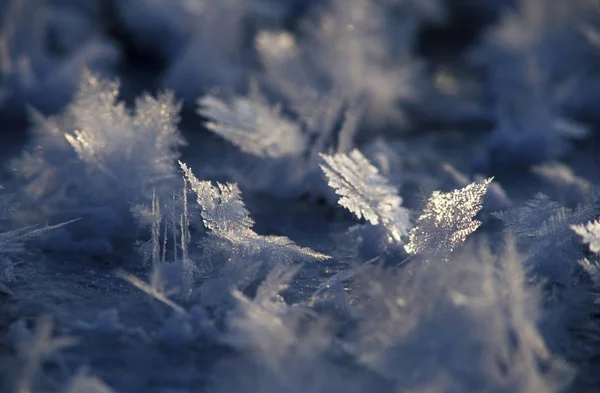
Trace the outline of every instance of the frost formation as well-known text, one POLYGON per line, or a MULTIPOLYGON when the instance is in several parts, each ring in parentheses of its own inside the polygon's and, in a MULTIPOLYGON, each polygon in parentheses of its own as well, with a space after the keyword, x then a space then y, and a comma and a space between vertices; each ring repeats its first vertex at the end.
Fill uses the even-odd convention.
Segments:
POLYGON ((585 244, 589 244, 590 251, 600 255, 600 222, 597 220, 594 221, 591 221, 585 224, 576 225, 572 225, 571 229, 582 238, 582 240, 585 244))
POLYGON ((262 100, 242 97, 235 98, 232 103, 228 105, 214 96, 206 96, 198 101, 199 106, 198 113, 210 120, 207 127, 245 152, 256 156, 274 159, 286 156, 296 156, 301 154, 305 151, 308 141, 302 130, 298 124, 284 118, 281 114, 281 108, 277 106, 272 108, 268 107, 262 100))
POLYGON ((17 171, 27 182, 27 197, 49 210, 98 206, 108 206, 113 209, 128 209, 130 204, 149 202, 155 190, 166 200, 171 196, 171 182, 177 179, 175 161, 179 156, 178 149, 185 143, 177 128, 180 107, 170 92, 155 97, 144 95, 135 100, 135 110, 130 110, 124 103, 119 101, 119 82, 104 79, 86 71, 73 101, 61 115, 47 117, 35 112, 34 145, 43 145, 44 149, 32 149, 18 163, 17 171), (62 183, 59 179, 70 179, 62 183), (72 187, 74 191, 66 192, 72 187))
POLYGON ((413 229, 409 232, 409 242, 405 247, 407 252, 413 254, 424 252, 428 250, 435 250, 440 251, 444 250, 451 251, 462 242, 481 225, 481 221, 472 219, 481 210, 483 199, 493 178, 489 178, 479 183, 472 183, 463 188, 446 193, 435 190, 427 202, 413 229))
POLYGON ((381 224, 389 233, 392 240, 397 243, 401 243, 403 237, 407 236, 411 226, 409 210, 401 206, 402 198, 398 195, 397 191, 362 154, 359 150, 355 149, 348 154, 337 154, 332 156, 321 155, 325 163, 320 166, 327 177, 329 185, 341 197, 338 203, 350 211, 359 219, 363 218, 374 225, 381 224))
POLYGON ((304 260, 324 260, 330 258, 326 255, 307 248, 298 246, 286 236, 261 236, 252 229, 254 222, 251 218, 241 198, 241 192, 236 184, 228 184, 216 183, 216 187, 209 181, 200 181, 186 164, 179 162, 192 191, 196 194, 204 224, 215 236, 225 239, 238 246, 248 246, 257 250, 262 250, 277 257, 285 258, 289 257, 304 260))

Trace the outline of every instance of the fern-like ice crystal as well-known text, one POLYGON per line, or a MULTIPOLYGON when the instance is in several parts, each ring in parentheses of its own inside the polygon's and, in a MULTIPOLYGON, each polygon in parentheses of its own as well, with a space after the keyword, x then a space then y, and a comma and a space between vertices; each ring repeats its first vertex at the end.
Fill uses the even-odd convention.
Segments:
POLYGON ((407 236, 411 226, 409 210, 401 206, 403 199, 398 195, 397 191, 363 155, 360 151, 355 149, 348 154, 337 154, 332 156, 322 155, 324 163, 321 167, 328 179, 329 186, 333 188, 340 197, 339 204, 349 210, 359 219, 363 218, 373 225, 379 224, 386 228, 393 242, 401 243, 403 237, 407 236))
POLYGON ((571 229, 580 236, 582 237, 582 241, 586 244, 589 244, 590 251, 600 255, 600 221, 596 220, 588 222, 584 225, 572 225, 571 229))
POLYGON ((413 255, 427 250, 444 251, 451 251, 462 242, 481 225, 481 222, 472 218, 482 209, 482 202, 492 178, 489 178, 479 183, 472 183, 463 188, 446 193, 434 191, 416 222, 415 228, 412 229, 409 235, 409 243, 405 246, 405 250, 413 255))
POLYGON ((286 156, 297 156, 305 151, 308 139, 298 124, 283 117, 279 107, 269 107, 260 98, 252 98, 238 97, 229 105, 213 96, 208 95, 198 101, 199 106, 198 114, 209 119, 208 128, 215 133, 233 144, 245 152, 255 156, 274 159, 286 156))
POLYGON ((303 260, 327 260, 329 256, 316 252, 309 248, 300 247, 287 237, 281 236, 261 236, 252 229, 254 222, 250 216, 241 197, 241 192, 237 184, 225 183, 216 183, 216 187, 209 181, 200 181, 186 164, 179 162, 192 191, 196 194, 198 203, 201 208, 201 214, 205 226, 215 236, 229 241, 235 245, 251 247, 266 252, 277 259, 286 259, 293 257, 303 260))

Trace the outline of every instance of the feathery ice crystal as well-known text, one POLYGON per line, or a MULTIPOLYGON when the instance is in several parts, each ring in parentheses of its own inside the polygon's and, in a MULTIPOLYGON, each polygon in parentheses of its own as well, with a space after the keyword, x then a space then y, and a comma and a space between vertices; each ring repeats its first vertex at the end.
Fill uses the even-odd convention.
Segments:
POLYGON ((482 209, 482 203, 488 187, 493 179, 489 178, 479 183, 472 183, 463 188, 446 193, 435 191, 429 199, 409 235, 409 242, 405 247, 406 251, 412 254, 424 252, 431 250, 435 252, 442 251, 451 251, 462 242, 481 225, 481 221, 472 219, 482 209))
POLYGON ((241 192, 236 184, 226 184, 218 183, 214 185, 209 181, 199 181, 186 164, 179 162, 192 191, 196 194, 204 224, 211 232, 215 236, 229 241, 236 246, 247 247, 265 252, 277 259, 295 259, 308 261, 315 260, 324 260, 329 258, 328 256, 314 251, 308 248, 298 246, 286 236, 261 236, 252 229, 254 222, 251 218, 241 198, 241 192))
POLYGON ((337 154, 332 156, 322 155, 324 163, 321 167, 328 179, 329 185, 341 197, 338 203, 354 214, 359 219, 363 218, 374 225, 381 224, 388 232, 393 242, 402 243, 402 238, 407 236, 411 226, 409 211, 402 206, 402 198, 398 195, 397 191, 362 154, 359 150, 355 149, 348 154, 337 154))

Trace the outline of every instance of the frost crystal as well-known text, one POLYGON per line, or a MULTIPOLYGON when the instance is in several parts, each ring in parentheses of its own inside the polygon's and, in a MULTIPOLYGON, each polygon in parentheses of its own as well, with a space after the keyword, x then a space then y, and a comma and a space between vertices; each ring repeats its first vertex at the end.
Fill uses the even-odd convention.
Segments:
POLYGON ((340 197, 339 204, 347 209, 359 218, 363 218, 374 225, 380 224, 387 229, 393 241, 400 243, 403 236, 407 236, 411 226, 409 211, 401 206, 402 198, 398 195, 396 190, 362 154, 361 152, 355 149, 348 154, 338 154, 331 156, 321 155, 325 162, 321 167, 328 179, 329 186, 333 188, 340 197))
POLYGON ((448 193, 443 193, 439 191, 434 191, 409 235, 409 242, 404 248, 408 253, 415 254, 429 249, 439 251, 446 250, 451 251, 462 242, 481 225, 481 222, 472 218, 482 209, 482 202, 488 187, 493 178, 489 178, 480 183, 472 183, 465 187, 448 193))
MULTIPOLYGON (((175 104, 173 94, 163 94, 156 99, 148 95, 136 100, 136 109, 134 113, 129 113, 124 104, 116 101, 118 94, 118 83, 103 81, 88 73, 69 112, 73 119, 71 132, 65 133, 65 137, 80 159, 89 166, 91 170, 103 173, 108 181, 117 179, 121 187, 132 190, 133 194, 144 190, 146 195, 150 196, 157 183, 175 175, 174 161, 177 157, 176 148, 184 144, 177 128, 179 105, 175 104)), ((133 196, 128 200, 136 200, 133 196)))
POLYGON ((589 244, 589 250, 597 254, 600 254, 600 221, 591 221, 584 225, 572 225, 571 229, 580 236, 585 244, 589 244))
POLYGON ((570 229, 578 223, 587 221, 595 216, 599 202, 597 195, 591 195, 584 203, 579 205, 574 209, 568 209, 553 201, 546 195, 539 193, 526 203, 526 207, 516 208, 496 215, 496 217, 504 221, 508 229, 527 243, 532 243, 526 239, 535 239, 539 241, 531 245, 536 249, 545 248, 552 244, 564 243, 572 234, 570 229))
POLYGON ((260 157, 277 158, 290 155, 298 155, 304 152, 308 141, 298 124, 283 118, 279 107, 270 108, 260 99, 240 97, 235 98, 230 106, 215 97, 208 95, 198 101, 199 106, 198 113, 211 121, 206 125, 209 129, 230 142, 245 152, 260 157))
POLYGON ((571 281, 573 269, 573 264, 564 261, 573 261, 572 256, 581 252, 575 233, 572 228, 583 222, 590 221, 596 217, 600 201, 596 193, 592 193, 585 201, 573 209, 567 208, 551 200, 543 194, 539 194, 527 202, 526 206, 509 210, 496 216, 504 221, 508 230, 516 234, 519 246, 526 250, 528 257, 527 263, 532 266, 534 274, 564 285, 571 281))
POLYGON ((199 181, 185 163, 179 163, 191 188, 197 196, 198 203, 200 207, 204 225, 216 236, 229 241, 235 245, 251 247, 258 251, 263 251, 275 257, 284 259, 294 256, 303 260, 322 260, 329 259, 329 256, 314 251, 309 248, 300 247, 287 237, 281 236, 261 236, 252 229, 254 222, 250 217, 241 196, 241 191, 237 185, 229 183, 224 184, 219 183, 215 186, 209 181, 199 181))
POLYGON ((551 200, 546 194, 538 193, 526 202, 524 207, 519 207, 503 212, 495 213, 494 216, 503 221, 509 230, 520 237, 530 237, 537 236, 544 224, 562 210, 561 204, 551 200))
POLYGON ((234 240, 247 236, 249 232, 253 232, 251 228, 254 224, 241 198, 241 192, 236 184, 228 184, 217 183, 216 187, 209 181, 202 181, 198 180, 190 169, 185 164, 180 163, 187 179, 190 183, 192 190, 197 194, 198 202, 202 209, 202 216, 204 224, 208 229, 216 235, 234 240))
POLYGON ((306 63, 313 64, 329 79, 331 84, 351 100, 364 103, 366 111, 365 115, 378 121, 402 122, 406 120, 406 114, 396 106, 400 102, 415 102, 419 97, 419 86, 421 82, 421 66, 409 53, 419 21, 409 19, 415 14, 408 12, 403 15, 412 15, 408 19, 396 20, 390 15, 401 15, 402 10, 395 10, 393 6, 384 2, 365 0, 336 0, 329 2, 329 8, 321 13, 316 23, 305 33, 308 39, 302 46, 307 54, 306 63), (386 37, 389 33, 394 35, 394 44, 392 49, 386 37))
POLYGON ((96 205, 121 209, 129 209, 130 203, 145 203, 150 201, 154 191, 166 201, 172 194, 172 182, 177 180, 176 160, 180 154, 176 151, 184 142, 177 128, 179 107, 172 94, 162 94, 156 98, 145 95, 135 101, 135 111, 129 111, 124 102, 118 102, 119 83, 101 79, 88 72, 84 76, 74 100, 60 116, 47 118, 37 113, 33 145, 41 147, 26 155, 18 164, 18 171, 28 181, 27 195, 46 210, 60 210, 80 207, 83 203, 87 207, 96 205))

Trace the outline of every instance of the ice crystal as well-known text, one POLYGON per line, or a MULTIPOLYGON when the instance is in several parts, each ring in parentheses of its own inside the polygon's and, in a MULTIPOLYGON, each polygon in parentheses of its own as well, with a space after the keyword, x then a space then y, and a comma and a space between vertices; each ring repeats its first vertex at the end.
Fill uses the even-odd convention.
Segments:
POLYGON ((572 225, 571 229, 580 236, 582 237, 582 241, 586 244, 589 244, 589 250, 597 254, 600 254, 600 221, 596 220, 588 222, 584 225, 572 225))
MULTIPOLYGON (((191 20, 189 36, 184 46, 173 59, 164 76, 163 86, 176 91, 179 96, 191 101, 203 92, 215 87, 225 91, 235 91, 243 85, 249 67, 244 44, 245 22, 250 16, 253 2, 234 0, 208 1, 197 11, 191 20), (210 58, 210 63, 204 60, 210 58)), ((173 1, 161 1, 171 8, 173 1)), ((183 15, 189 16, 195 12, 184 11, 183 15)), ((171 44, 167 41, 167 47, 171 44)))
POLYGON ((597 218, 597 210, 600 202, 597 195, 593 194, 587 198, 585 202, 572 209, 566 208, 555 202, 543 194, 537 194, 523 207, 511 209, 496 216, 504 221, 509 231, 516 234, 519 245, 526 249, 529 256, 528 263, 533 269, 535 273, 553 281, 565 284, 570 282, 574 267, 573 256, 580 252, 572 226, 597 218))
MULTIPOLYGON (((259 287, 253 300, 248 299, 242 294, 234 291, 234 296, 238 302, 243 314, 243 318, 233 318, 232 324, 236 331, 227 340, 237 347, 254 347, 258 346, 265 350, 269 349, 274 350, 271 338, 276 337, 280 339, 286 337, 286 344, 277 351, 281 354, 287 350, 287 345, 293 345, 294 341, 293 332, 285 324, 285 318, 288 307, 280 293, 287 289, 293 277, 297 274, 299 267, 285 268, 280 265, 272 270, 264 281, 259 287)), ((276 341, 280 346, 283 342, 276 341)))
POLYGON ((573 87, 582 81, 581 75, 588 75, 587 69, 589 62, 585 41, 579 31, 586 14, 594 14, 594 1, 576 0, 568 4, 555 0, 520 0, 515 2, 515 7, 504 14, 497 26, 491 27, 482 44, 477 47, 472 57, 474 63, 485 70, 487 78, 485 85, 496 111, 496 126, 488 141, 492 154, 491 159, 504 165, 519 161, 526 164, 536 164, 563 155, 571 146, 571 141, 584 138, 591 131, 587 125, 577 123, 568 117, 569 112, 565 111, 565 98, 572 94, 573 87))
POLYGON ((402 206, 402 198, 398 195, 397 191, 359 151, 355 149, 348 154, 337 154, 332 156, 322 155, 325 164, 321 166, 328 179, 329 186, 333 188, 340 197, 339 204, 355 214, 358 219, 363 218, 374 225, 380 224, 386 228, 394 242, 401 243, 402 237, 407 236, 411 226, 409 211, 402 206))
POLYGON ((158 288, 155 285, 149 284, 137 277, 124 271, 119 269, 115 273, 116 276, 128 282, 135 287, 144 292, 156 300, 164 304, 172 309, 176 312, 182 314, 186 313, 185 309, 176 303, 169 299, 169 297, 158 288))
POLYGON ((308 140, 299 125, 283 117, 279 105, 271 108, 262 100, 255 98, 235 97, 230 106, 215 97, 208 95, 198 101, 200 107, 198 113, 210 120, 206 127, 238 147, 245 152, 259 157, 278 158, 288 155, 299 155, 305 151, 308 140))
POLYGON ((287 306, 283 298, 280 294, 290 286, 292 280, 300 269, 300 265, 290 268, 283 267, 282 265, 279 265, 273 269, 259 287, 258 287, 254 301, 262 307, 273 312, 279 312, 287 306))
POLYGON ((556 162, 549 162, 532 168, 532 172, 542 179, 543 181, 554 189, 558 199, 562 203, 573 206, 586 198, 591 193, 593 188, 591 182, 575 173, 572 168, 564 164, 556 162))
POLYGON ((317 25, 309 34, 311 38, 309 56, 331 79, 333 84, 354 100, 365 100, 370 111, 378 115, 399 120, 404 116, 395 106, 398 101, 413 101, 418 94, 415 81, 419 79, 417 63, 407 54, 414 38, 412 28, 416 25, 408 22, 395 32, 397 37, 393 50, 389 47, 384 36, 393 29, 393 19, 390 14, 392 7, 384 2, 359 0, 347 1, 334 0, 330 4, 330 9, 323 13, 317 25), (394 50, 401 52, 391 62, 394 50))
POLYGON ((488 145, 490 149, 491 159, 503 164, 508 164, 512 161, 528 164, 542 162, 559 157, 570 149, 569 141, 583 139, 589 135, 589 127, 558 116, 557 105, 550 100, 548 91, 541 81, 532 80, 528 77, 519 90, 499 95, 496 106, 496 126, 488 139, 488 145))
POLYGON ((345 0, 335 0, 327 3, 311 18, 304 23, 301 37, 297 40, 288 32, 261 33, 256 40, 256 48, 266 68, 265 80, 271 84, 293 103, 302 102, 306 91, 325 93, 334 92, 348 100, 351 104, 363 107, 364 118, 376 124, 388 122, 401 122, 407 119, 405 113, 398 107, 398 103, 413 103, 418 99, 421 76, 420 64, 413 59, 410 49, 414 42, 416 29, 422 21, 423 13, 412 9, 410 4, 405 10, 388 1, 345 0), (394 34, 394 45, 389 45, 386 34, 394 34))
POLYGON ((103 173, 105 181, 116 181, 121 187, 134 193, 126 198, 130 201, 137 199, 135 194, 145 191, 149 197, 156 184, 174 176, 174 162, 178 155, 175 150, 184 143, 177 128, 179 106, 175 102, 172 94, 167 93, 155 98, 145 95, 136 100, 135 113, 129 113, 123 103, 117 103, 118 83, 101 80, 91 74, 87 74, 75 101, 71 106, 69 113, 73 118, 72 131, 65 133, 65 137, 80 159, 93 172, 103 173))
POLYGON ((530 237, 535 236, 544 223, 554 215, 562 208, 560 204, 552 200, 545 194, 538 193, 525 203, 524 207, 517 207, 504 212, 498 212, 493 215, 502 220, 511 231, 520 237, 530 237))
POLYGON ((237 391, 240 382, 251 390, 261 390, 273 392, 289 389, 301 391, 329 391, 340 387, 346 392, 357 392, 365 389, 356 388, 355 384, 363 385, 359 379, 346 384, 344 376, 351 377, 344 370, 331 364, 326 354, 332 341, 326 325, 321 323, 311 323, 310 316, 317 317, 311 310, 301 304, 287 305, 280 293, 292 284, 291 279, 298 269, 275 268, 258 289, 256 296, 252 299, 238 291, 232 291, 237 306, 228 321, 225 341, 236 348, 239 354, 234 363, 227 363, 219 374, 230 376, 233 370, 241 370, 241 374, 235 372, 233 378, 221 379, 217 382, 217 392, 237 391))
POLYGON ((414 227, 409 234, 409 243, 404 247, 408 253, 415 254, 429 250, 440 251, 446 250, 451 251, 462 242, 481 225, 481 222, 472 218, 482 209, 482 201, 493 178, 489 178, 479 183, 472 183, 463 188, 446 193, 434 191, 425 206, 414 227))
POLYGON ((395 383, 395 391, 447 391, 448 380, 457 391, 469 390, 475 381, 482 391, 493 391, 552 392, 554 386, 563 384, 570 371, 563 361, 551 353, 538 327, 544 309, 540 307, 539 288, 528 279, 522 259, 515 251, 514 245, 509 243, 502 253, 494 253, 486 246, 475 249, 468 246, 444 259, 449 263, 424 264, 407 274, 406 270, 373 267, 357 276, 358 284, 353 286, 353 317, 360 321, 350 343, 358 361, 395 383))
MULTIPOLYGON (((492 214, 506 209, 512 206, 512 202, 507 194, 500 184, 496 181, 492 181, 489 185, 485 199, 484 197, 483 212, 492 212, 492 214)), ((448 174, 450 179, 452 180, 453 188, 465 187, 474 181, 480 182, 486 180, 482 175, 477 175, 472 178, 466 176, 448 163, 444 163, 441 168, 448 174)))
POLYGON ((295 257, 304 260, 321 260, 328 259, 328 256, 314 251, 309 248, 300 247, 287 237, 281 236, 261 236, 252 229, 254 222, 250 216, 241 197, 241 192, 238 186, 230 183, 213 185, 210 181, 200 181, 186 164, 179 162, 193 192, 196 194, 204 224, 211 232, 215 236, 229 241, 235 245, 250 247, 258 251, 262 250, 277 259, 295 257))
POLYGON ((592 283, 595 288, 593 295, 595 304, 600 304, 600 291, 597 290, 600 289, 600 263, 596 260, 592 260, 585 258, 579 261, 579 265, 588 275, 592 283))
POLYGON ((36 127, 34 131, 34 144, 41 147, 26 155, 17 164, 17 172, 28 180, 26 195, 48 210, 72 209, 84 206, 109 206, 116 210, 129 208, 130 204, 150 202, 154 190, 167 201, 172 194, 172 182, 177 180, 175 162, 179 155, 177 150, 184 143, 177 127, 179 107, 172 94, 166 93, 156 98, 145 95, 135 101, 135 111, 129 111, 123 102, 117 102, 119 83, 102 79, 88 71, 84 77, 74 100, 61 115, 48 118, 36 113, 36 127))
MULTIPOLYGON (((567 209, 543 194, 539 193, 528 201, 524 207, 515 208, 495 215, 504 221, 508 229, 523 239, 544 239, 549 242, 556 241, 564 241, 569 234, 572 225, 577 225, 594 217, 595 212, 599 202, 597 196, 593 195, 588 198, 585 203, 581 204, 574 209, 567 209)), ((542 242, 537 244, 542 247, 542 242)))
POLYGON ((297 197, 303 194, 319 192, 324 188, 318 165, 321 160, 318 154, 332 148, 337 138, 338 150, 344 150, 352 145, 356 127, 353 116, 343 102, 331 96, 316 96, 301 100, 302 105, 293 108, 294 118, 282 113, 280 103, 272 107, 258 90, 256 85, 252 84, 250 93, 244 97, 234 97, 228 104, 210 95, 199 100, 200 107, 198 113, 209 120, 208 128, 234 145, 247 154, 242 155, 230 153, 221 161, 218 169, 203 168, 205 175, 222 177, 223 171, 227 173, 229 181, 237 183, 246 189, 259 191, 281 198, 297 197), (334 134, 339 132, 339 138, 334 134), (225 166, 225 171, 220 166, 225 166))

